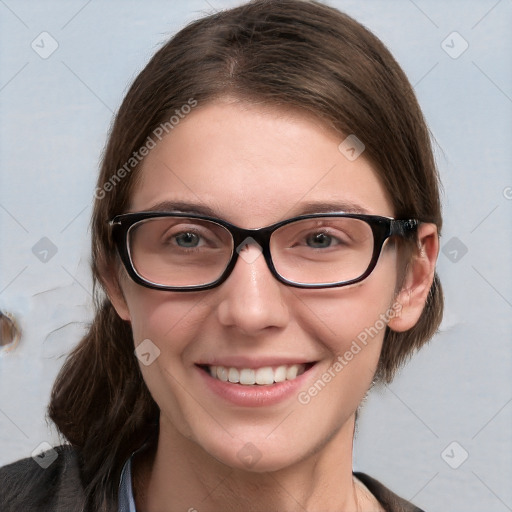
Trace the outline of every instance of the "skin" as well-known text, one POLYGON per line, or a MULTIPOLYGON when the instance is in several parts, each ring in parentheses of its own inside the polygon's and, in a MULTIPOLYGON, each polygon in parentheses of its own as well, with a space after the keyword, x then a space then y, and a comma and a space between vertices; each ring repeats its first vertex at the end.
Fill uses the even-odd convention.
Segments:
MULTIPOLYGON (((296 396, 269 407, 233 407, 205 387, 195 368, 195 362, 236 355, 252 358, 279 356, 317 362, 301 390, 307 390, 350 346, 353 340, 395 304, 400 304, 400 315, 388 321, 390 328, 400 331, 412 328, 421 314, 433 277, 438 248, 436 226, 424 223, 418 230, 420 248, 409 266, 402 291, 395 293, 399 276, 396 249, 385 246, 374 272, 362 283, 344 288, 309 290, 288 287, 273 278, 262 257, 240 259, 228 280, 213 290, 182 293, 153 290, 136 285, 121 271, 120 281, 106 277, 110 297, 120 316, 132 324, 135 346, 148 337, 162 353, 150 366, 140 365, 145 381, 161 411, 160 436, 155 452, 137 460, 134 471, 137 506, 146 512, 242 510, 259 511, 325 510, 381 510, 374 497, 352 478, 352 448, 356 410, 373 380, 383 340, 384 328, 307 404, 300 404, 296 396), (237 454, 250 442, 262 457, 251 467, 237 454)), ((393 204, 364 155, 351 162, 337 150, 342 138, 309 116, 225 99, 197 108, 151 151, 142 164, 142 177, 131 198, 130 211, 145 211, 161 201, 178 201, 211 208, 217 216, 243 228, 259 228, 299 214, 311 203, 345 203, 358 205, 368 213, 393 217, 393 204)))

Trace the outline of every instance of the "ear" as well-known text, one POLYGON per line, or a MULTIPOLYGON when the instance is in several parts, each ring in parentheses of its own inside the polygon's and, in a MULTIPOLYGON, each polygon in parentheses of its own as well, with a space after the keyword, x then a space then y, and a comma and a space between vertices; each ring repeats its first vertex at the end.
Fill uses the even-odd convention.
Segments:
POLYGON ((401 306, 400 313, 390 320, 388 324, 389 328, 398 332, 406 331, 416 325, 423 311, 434 277, 436 264, 439 248, 439 241, 436 224, 426 223, 418 226, 417 241, 417 246, 407 267, 405 276, 402 288, 395 299, 401 306))
POLYGON ((108 268, 108 270, 102 272, 103 277, 102 282, 107 292, 107 294, 114 308, 121 319, 130 322, 131 320, 130 314, 120 283, 120 276, 115 268, 108 268))

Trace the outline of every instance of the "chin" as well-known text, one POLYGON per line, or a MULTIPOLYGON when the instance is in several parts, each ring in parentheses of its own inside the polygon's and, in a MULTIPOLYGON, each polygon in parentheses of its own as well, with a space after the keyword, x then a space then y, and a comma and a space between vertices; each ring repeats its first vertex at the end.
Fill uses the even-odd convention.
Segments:
POLYGON ((300 460, 299 456, 294 457, 289 454, 270 453, 267 451, 261 451, 253 444, 248 441, 238 452, 227 454, 222 459, 218 458, 218 460, 227 466, 234 469, 250 473, 259 474, 276 472, 292 466, 300 460))
POLYGON ((220 463, 233 469, 256 474, 270 473, 286 469, 300 463, 318 451, 325 443, 319 440, 318 445, 314 446, 304 440, 294 439, 290 436, 287 443, 280 437, 273 440, 265 439, 269 432, 259 437, 247 438, 243 441, 238 438, 221 439, 199 444, 203 450, 220 463))

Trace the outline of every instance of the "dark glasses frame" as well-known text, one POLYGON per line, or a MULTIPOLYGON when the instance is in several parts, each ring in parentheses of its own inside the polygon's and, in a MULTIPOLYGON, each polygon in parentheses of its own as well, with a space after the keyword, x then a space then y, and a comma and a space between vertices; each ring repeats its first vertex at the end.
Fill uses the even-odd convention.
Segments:
POLYGON ((117 215, 109 221, 112 231, 112 236, 121 260, 131 279, 136 283, 148 288, 166 291, 194 291, 211 289, 220 285, 229 277, 237 262, 239 254, 238 247, 250 238, 259 244, 268 267, 272 274, 278 281, 293 287, 314 289, 339 287, 351 285, 362 281, 370 275, 375 268, 385 241, 389 238, 395 236, 407 239, 413 238, 420 221, 412 219, 402 220, 383 216, 337 212, 320 213, 303 215, 287 219, 269 226, 255 229, 244 229, 218 218, 191 213, 156 211, 144 211, 117 215), (231 234, 233 241, 233 253, 224 271, 219 278, 210 283, 183 287, 176 287, 150 282, 137 273, 131 258, 128 241, 129 231, 135 224, 149 219, 162 217, 181 218, 189 218, 212 222, 225 228, 231 234), (280 275, 275 268, 270 251, 270 238, 275 231, 285 225, 302 220, 328 217, 335 218, 352 218, 366 222, 371 228, 374 238, 374 244, 372 257, 368 267, 362 275, 352 280, 323 284, 298 283, 289 280, 280 275))

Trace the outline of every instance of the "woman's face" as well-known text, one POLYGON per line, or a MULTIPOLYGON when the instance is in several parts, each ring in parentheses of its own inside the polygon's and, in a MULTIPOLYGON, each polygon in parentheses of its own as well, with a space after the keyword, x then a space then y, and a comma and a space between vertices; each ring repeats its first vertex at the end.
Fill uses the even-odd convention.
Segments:
MULTIPOLYGON (((351 446, 355 411, 372 382, 383 340, 385 320, 398 309, 394 301, 397 278, 397 254, 391 246, 384 246, 377 267, 367 279, 357 285, 330 289, 300 289, 284 285, 274 278, 256 247, 249 245, 224 284, 208 291, 184 292, 159 291, 141 287, 125 276, 120 280, 125 302, 116 301, 117 312, 131 322, 136 347, 146 339, 146 360, 140 365, 146 383, 161 412, 161 436, 185 437, 196 447, 229 466, 260 471, 281 469, 327 450, 337 458, 351 446), (275 375, 290 371, 290 380, 270 385, 245 385, 221 381, 208 373, 207 366, 256 370, 263 367, 281 368, 275 375), (294 365, 307 370, 293 380, 294 365)), ((316 121, 299 114, 228 101, 199 106, 183 120, 147 155, 142 166, 142 177, 133 194, 129 211, 147 211, 162 202, 180 203, 182 210, 202 212, 206 207, 217 217, 244 228, 260 228, 303 213, 348 210, 393 217, 393 206, 364 154, 352 161, 337 148, 343 140, 316 121)))

